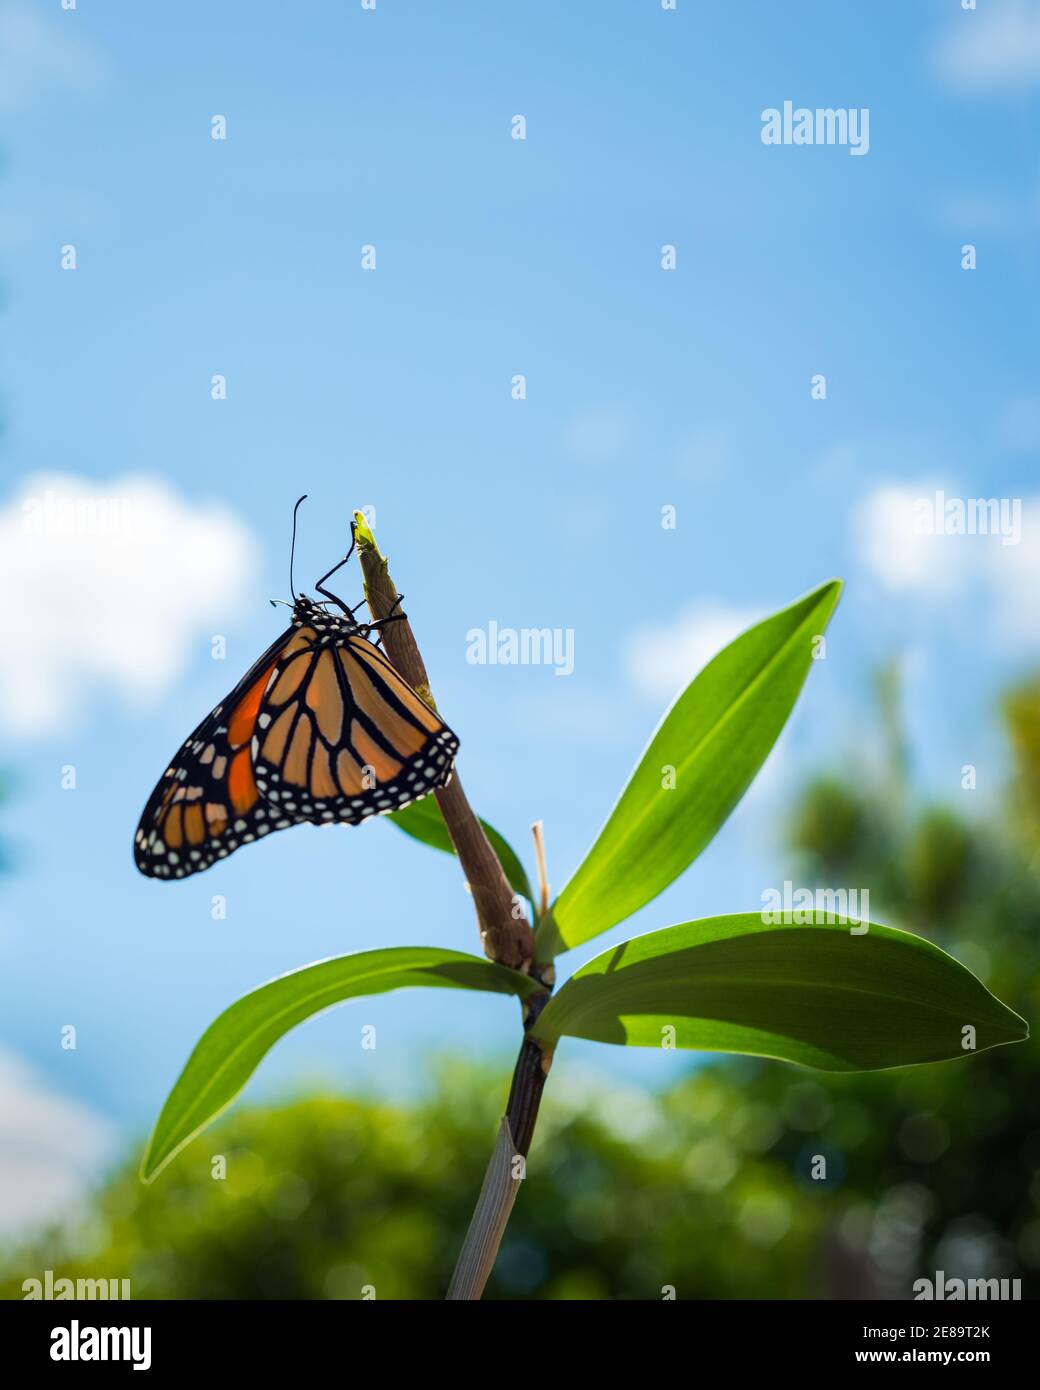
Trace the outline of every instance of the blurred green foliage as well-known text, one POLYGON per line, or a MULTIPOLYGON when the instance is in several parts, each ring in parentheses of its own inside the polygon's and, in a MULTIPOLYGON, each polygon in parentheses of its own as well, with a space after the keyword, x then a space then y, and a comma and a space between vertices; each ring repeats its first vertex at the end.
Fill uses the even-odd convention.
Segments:
MULTIPOLYGON (((110 1183, 98 1203, 97 1230, 74 1256, 61 1236, 40 1242, 5 1263, 4 1296, 21 1297, 20 1280, 49 1268, 66 1276, 129 1277, 134 1298, 360 1298, 371 1285, 379 1298, 443 1298, 483 1175, 507 1073, 445 1063, 426 1101, 406 1109, 320 1098, 276 1109, 241 1108, 204 1141, 184 1151, 154 1185, 144 1189, 129 1169, 110 1183), (211 1177, 211 1157, 226 1155, 227 1179, 211 1177)), ((723 1075, 707 1070, 664 1099, 568 1084, 545 1109, 538 1142, 487 1297, 660 1298, 662 1285, 675 1284, 679 1296, 771 1296, 779 1284, 799 1286, 818 1239, 819 1210, 802 1200, 798 1175, 778 1170, 764 1150, 776 1137, 773 1119, 745 1100, 723 1075)))
MULTIPOLYGON (((1020 1277, 1025 1298, 1040 1296, 1040 1098, 1034 1041, 960 1061, 858 1076, 830 1075, 738 1058, 712 1061, 660 1095, 606 1083, 560 1056, 549 1083, 529 1166, 487 1297, 660 1299, 671 1286, 678 1298, 910 1297, 913 1279, 940 1270, 961 1278, 1020 1277)), ((368 1287, 380 1298, 442 1298, 481 1182, 507 1085, 508 1061, 496 1070, 446 1060, 436 1068, 426 1099, 405 1107, 323 1098, 272 1108, 238 1107, 146 1189, 136 1179, 137 1152, 100 1193, 86 1229, 47 1235, 0 1261, 0 1293, 21 1298, 21 1280, 50 1268, 67 1277, 129 1277, 134 1298, 361 1298, 368 1287), (212 1156, 226 1156, 227 1177, 212 1177, 212 1156)), ((1002 707, 1014 759, 1014 780, 1001 803, 967 788, 946 806, 915 805, 901 757, 885 760, 873 781, 821 777, 807 787, 785 821, 798 882, 870 889, 873 919, 927 934, 979 974, 1008 1005, 1033 1020, 1040 990, 1040 683, 1009 694, 1002 707)))
POLYGON ((1040 829, 1040 675, 1023 682, 1008 692, 1003 703, 1003 712, 1013 749, 1017 775, 1013 793, 1019 803, 1018 810, 1022 814, 1025 827, 1035 836, 1040 829))

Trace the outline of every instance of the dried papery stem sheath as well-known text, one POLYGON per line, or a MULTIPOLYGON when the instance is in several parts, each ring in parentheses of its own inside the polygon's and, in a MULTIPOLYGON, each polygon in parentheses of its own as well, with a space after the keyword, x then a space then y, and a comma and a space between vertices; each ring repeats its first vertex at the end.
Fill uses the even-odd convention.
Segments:
MULTIPOLYGON (((522 1179, 535 1126, 542 1093, 552 1058, 534 1039, 527 1037, 523 1042, 515 1068, 505 1117, 501 1120, 498 1138, 446 1297, 448 1301, 475 1301, 480 1299, 496 1258, 500 1243, 522 1179)), ((527 1024, 528 1028, 549 997, 548 993, 533 998, 527 1024)))
POLYGON ((488 1167, 469 1229, 446 1296, 448 1301, 476 1301, 480 1298, 496 1259, 501 1240, 520 1186, 521 1178, 515 1175, 515 1148, 508 1119, 504 1116, 500 1123, 498 1139, 488 1167))
POLYGON ((543 822, 537 821, 532 824, 532 834, 534 842, 538 875, 540 896, 539 913, 541 917, 547 913, 550 903, 550 888, 548 878, 547 859, 545 847, 543 822))
MULTIPOLYGON (((456 772, 448 786, 437 790, 435 794, 473 898, 483 947, 489 959, 527 973, 535 954, 534 934, 479 821, 468 801, 456 772)), ((355 512, 357 549, 364 579, 366 599, 375 620, 390 616, 400 595, 389 573, 387 560, 379 551, 374 537, 363 516, 355 512)), ((436 709, 425 666, 408 619, 389 623, 382 631, 383 643, 394 666, 432 708, 436 709)))

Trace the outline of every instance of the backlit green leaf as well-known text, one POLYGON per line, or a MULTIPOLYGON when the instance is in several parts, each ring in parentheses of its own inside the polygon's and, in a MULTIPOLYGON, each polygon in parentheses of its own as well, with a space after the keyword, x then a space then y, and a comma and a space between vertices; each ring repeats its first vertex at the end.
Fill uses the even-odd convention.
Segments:
POLYGON ((539 930, 538 957, 543 960, 600 934, 640 909, 682 873, 712 839, 749 786, 785 724, 812 663, 816 639, 822 635, 840 596, 841 582, 834 579, 749 630, 720 652, 679 696, 664 717, 596 841, 543 920, 539 930))
POLYGON ((419 985, 495 992, 526 997, 538 988, 530 978, 508 968, 467 954, 430 947, 400 947, 361 952, 315 963, 282 976, 243 996, 214 1021, 200 1039, 162 1109, 142 1163, 141 1178, 150 1182, 169 1160, 234 1100, 272 1045, 295 1025, 325 1009, 350 998, 419 985))
POLYGON ((877 1069, 968 1056, 973 1052, 1027 1038, 1025 1021, 995 998, 972 973, 935 945, 915 935, 871 923, 863 935, 813 912, 810 923, 766 925, 761 914, 738 914, 684 923, 634 939, 600 954, 576 973, 547 1004, 531 1032, 551 1046, 563 1035, 620 1044, 754 1054, 832 1071, 877 1069))

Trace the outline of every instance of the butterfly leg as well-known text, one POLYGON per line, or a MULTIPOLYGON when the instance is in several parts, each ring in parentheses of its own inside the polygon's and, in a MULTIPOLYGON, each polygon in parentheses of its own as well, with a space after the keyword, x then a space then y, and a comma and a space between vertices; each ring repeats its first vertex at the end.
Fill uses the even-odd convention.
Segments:
MULTIPOLYGON (((367 631, 379 633, 384 626, 389 623, 407 619, 407 613, 394 613, 404 598, 403 594, 399 593, 392 606, 389 614, 384 618, 373 623, 366 625, 367 631)), ((381 637, 377 637, 376 646, 382 646, 381 637)))
POLYGON ((338 597, 323 587, 325 581, 346 564, 349 560, 354 551, 356 542, 353 538, 353 526, 352 528, 352 541, 351 546, 344 558, 329 570, 316 584, 316 592, 339 605, 343 610, 352 616, 350 608, 338 597))
MULTIPOLYGON (((359 609, 363 607, 367 600, 364 595, 358 604, 347 610, 352 618, 359 609)), ((394 611, 403 599, 403 595, 399 594, 392 607, 389 617, 392 617, 394 611)), ((375 624, 370 624, 369 626, 375 626, 375 624)))
POLYGON ((407 614, 400 613, 377 621, 373 623, 365 625, 366 631, 371 632, 380 632, 383 627, 390 623, 407 619, 407 614))

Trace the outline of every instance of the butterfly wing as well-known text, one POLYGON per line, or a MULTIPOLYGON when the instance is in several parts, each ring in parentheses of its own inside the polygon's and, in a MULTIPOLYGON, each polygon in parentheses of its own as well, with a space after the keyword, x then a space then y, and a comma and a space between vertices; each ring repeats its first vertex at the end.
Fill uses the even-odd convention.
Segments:
POLYGON ((250 746, 263 694, 282 655, 298 630, 294 627, 287 630, 250 669, 234 689, 198 726, 175 756, 147 802, 135 838, 135 861, 140 871, 151 878, 179 878, 203 870, 238 847, 279 826, 258 793, 251 762, 250 746))
POLYGON ((358 634, 320 639, 314 627, 305 624, 287 629, 185 742, 148 799, 135 838, 135 861, 142 874, 158 878, 182 878, 207 868, 243 844, 297 823, 358 823, 372 814, 397 810, 449 781, 458 744, 456 736, 410 687, 381 652, 358 634))
POLYGON ((373 814, 391 812, 448 783, 459 741, 438 715, 425 704, 378 648, 358 634, 341 635, 335 641, 318 640, 313 629, 302 628, 288 644, 261 702, 252 743, 253 769, 259 793, 279 820, 356 824, 373 814))

